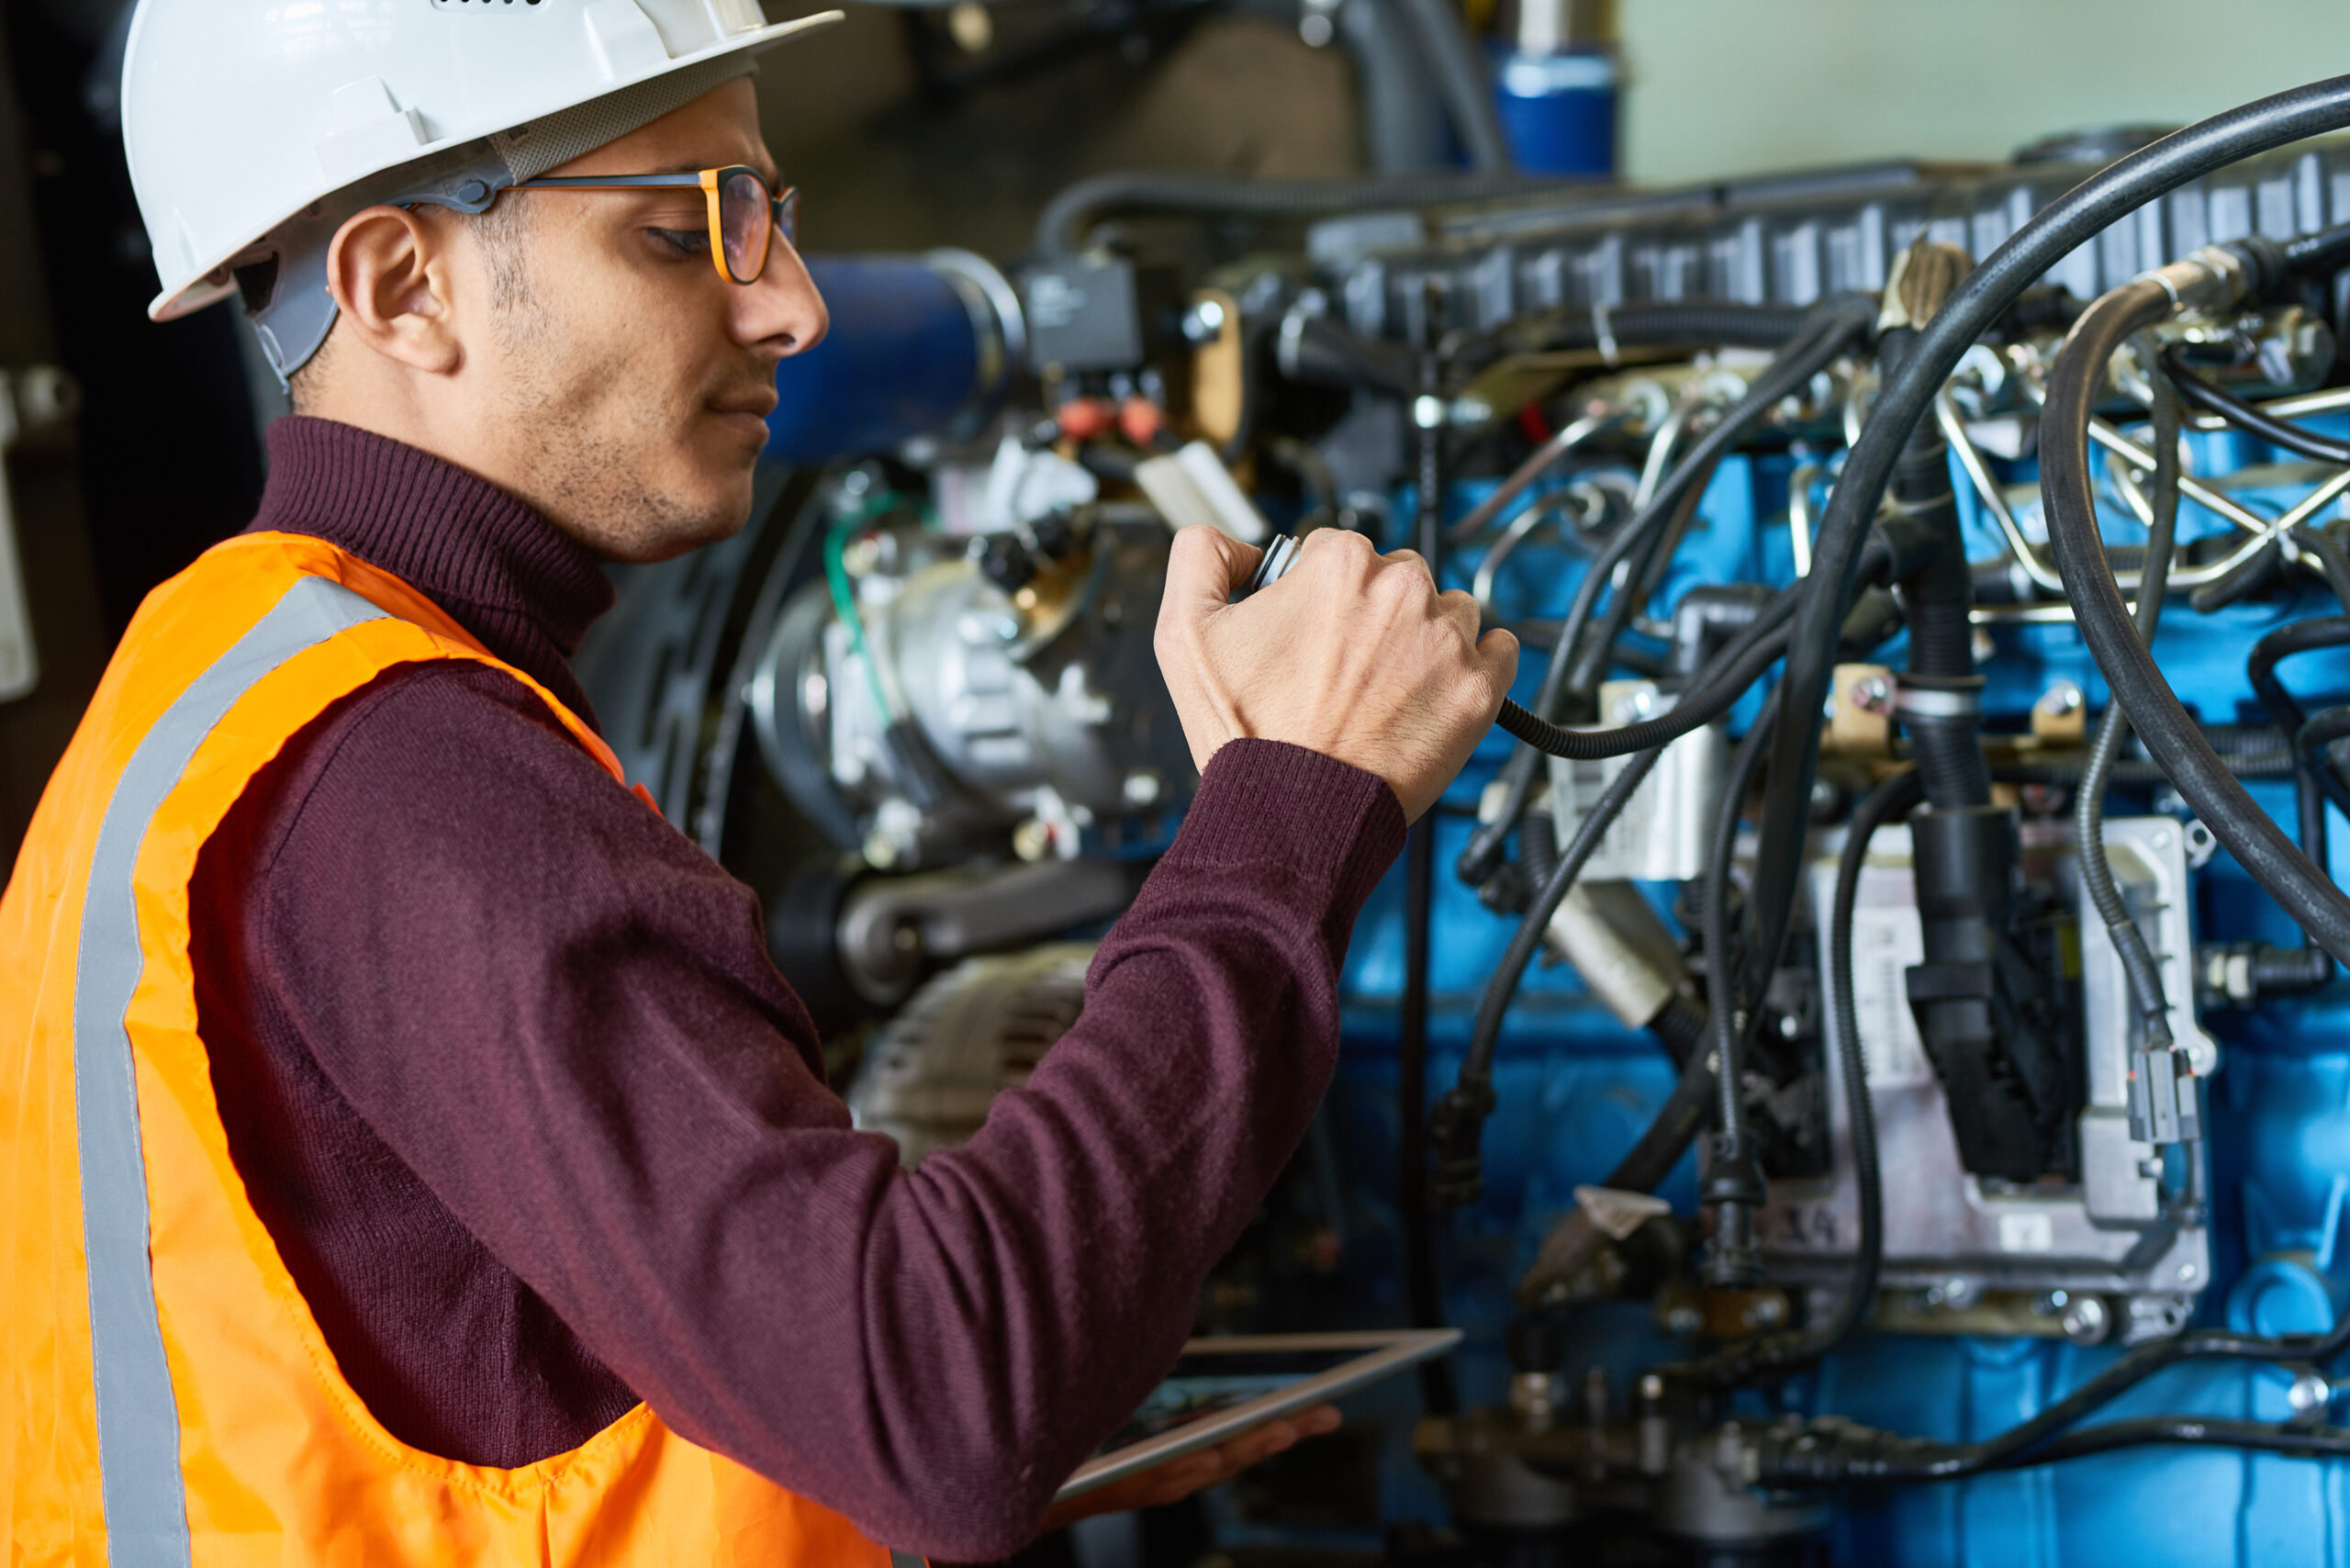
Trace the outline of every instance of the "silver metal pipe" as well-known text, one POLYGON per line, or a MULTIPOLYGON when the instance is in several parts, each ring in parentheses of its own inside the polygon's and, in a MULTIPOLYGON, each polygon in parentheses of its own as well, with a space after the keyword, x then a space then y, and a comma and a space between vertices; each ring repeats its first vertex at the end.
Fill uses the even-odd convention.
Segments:
POLYGON ((1975 446, 1946 385, 1935 397, 1934 409, 1938 423, 1986 510, 1990 512, 2007 540, 2010 552, 2035 587, 2061 597, 2064 591, 2060 574, 2040 556, 2038 549, 2022 532, 1979 450, 1975 446))
POLYGON ((1678 402, 1661 423, 1651 442, 1634 498, 1635 513, 1648 507, 1671 469, 1673 454, 1701 411, 1710 405, 1696 401, 1678 402))
POLYGON ((1811 488, 1824 476, 1824 465, 1807 462, 1796 468, 1790 476, 1789 513, 1788 521, 1795 576, 1798 578, 1807 577, 1810 568, 1812 542, 1818 521, 1811 500, 1811 488))
POLYGON ((1472 538, 1491 522, 1498 511, 1529 488, 1548 470, 1597 435, 1627 420, 1629 410, 1612 409, 1577 419, 1552 435, 1485 500, 1451 526, 1447 543, 1459 543, 1472 538))
MULTIPOLYGON (((2344 494, 2350 487, 2350 468, 2330 476, 2299 502, 2274 520, 2262 520, 2260 530, 2221 560, 2174 571, 2169 581, 2174 588, 2188 589, 2216 580, 2344 494)), ((2152 505, 2129 469, 2117 464, 2111 471, 2117 490, 2141 522, 2152 525, 2152 505)), ((2318 562, 2296 546, 2293 556, 2318 570, 2318 562)), ((2134 586, 2134 577, 2127 584, 2134 586)))

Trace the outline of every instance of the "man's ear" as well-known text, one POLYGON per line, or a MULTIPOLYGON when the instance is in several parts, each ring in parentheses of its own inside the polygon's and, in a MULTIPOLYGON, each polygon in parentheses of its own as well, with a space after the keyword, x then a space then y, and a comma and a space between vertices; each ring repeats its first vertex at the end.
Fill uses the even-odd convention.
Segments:
POLYGON ((328 286, 341 312, 337 330, 386 358, 425 374, 452 375, 463 363, 462 344, 453 328, 452 248, 446 227, 414 210, 376 205, 345 220, 331 241, 327 266, 328 286))

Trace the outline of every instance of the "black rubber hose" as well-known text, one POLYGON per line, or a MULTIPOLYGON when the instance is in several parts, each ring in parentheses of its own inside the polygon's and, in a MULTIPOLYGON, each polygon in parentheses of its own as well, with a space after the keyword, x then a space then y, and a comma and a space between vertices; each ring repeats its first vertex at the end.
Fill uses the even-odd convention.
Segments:
POLYGON ((2350 610, 2350 552, 2345 550, 2340 538, 2330 530, 2302 523, 2291 530, 2296 543, 2319 558, 2322 577, 2338 602, 2350 610))
MULTIPOLYGON (((1482 823, 1459 857, 1456 868, 1460 879, 1473 885, 1482 884, 1498 860, 1501 846, 1524 812, 1525 801, 1540 772, 1544 752, 1533 744, 1522 744, 1504 766, 1497 778, 1505 788, 1502 810, 1493 822, 1482 823)), ((1734 666, 1764 641, 1781 634, 1796 607, 1796 595, 1790 589, 1781 591, 1756 617, 1753 622, 1717 655, 1711 667, 1717 671, 1734 666)), ((1511 717, 1512 711, 1530 717, 1557 704, 1566 666, 1555 652, 1532 711, 1509 702, 1496 720, 1504 728, 1527 721, 1511 717)), ((1708 672, 1695 682, 1696 693, 1703 701, 1718 695, 1716 679, 1708 672)), ((1550 728, 1536 732, 1544 738, 1555 739, 1550 728)), ((1561 730, 1559 735, 1579 733, 1561 730)))
MULTIPOLYGON (((1611 1191, 1652 1193, 1671 1173, 1706 1123, 1715 1096, 1715 1079, 1708 1052, 1697 1048, 1686 1058, 1673 1090, 1635 1144, 1601 1182, 1611 1191)), ((1541 1305, 1547 1291, 1555 1282, 1572 1279, 1586 1267, 1609 1239, 1591 1220, 1587 1209, 1572 1209, 1545 1240, 1538 1261, 1516 1289, 1519 1305, 1530 1310, 1541 1305)))
MULTIPOLYGON (((1911 633, 1904 684, 1945 692, 1978 695, 1983 683, 1973 656, 1973 576, 1966 555, 1950 471, 1948 446, 1938 422, 1925 420, 1912 430, 1889 483, 1895 502, 1934 543, 1898 586, 1911 633)), ((1981 745, 1979 711, 1948 714, 1908 713, 1904 718, 1929 803, 1938 811, 1969 810, 1989 803, 1991 781, 1981 745)), ((1883 333, 1879 347, 1880 374, 1888 380, 1916 344, 1916 329, 1902 326, 1883 333)), ((1908 252, 1932 260, 1934 246, 1908 252)), ((1930 962, 1945 956, 1929 952, 1930 962)))
POLYGON ((1034 244, 1045 257, 1066 258, 1083 252, 1092 224, 1113 213, 1167 212, 1213 216, 1307 218, 1368 208, 1435 206, 1557 188, 1559 181, 1530 175, 1432 172, 1427 174, 1286 180, 1264 180, 1129 170, 1096 175, 1072 185, 1053 197, 1038 218, 1034 244))
POLYGON ((1741 640, 1735 655, 1720 672, 1680 697, 1672 710, 1655 719, 1603 729, 1573 729, 1542 721, 1522 706, 1505 700, 1495 722, 1522 742, 1547 755, 1583 762, 1620 756, 1666 745, 1718 718, 1784 654, 1786 643, 1785 615, 1781 615, 1762 636, 1741 640))
MULTIPOLYGON (((2085 759, 2067 759, 1999 764, 1993 768, 1994 779, 2002 783, 2077 786, 2086 772, 2085 759)), ((2290 779, 2296 768, 2289 750, 2235 754, 2222 754, 2223 760, 2237 778, 2265 781, 2290 779)), ((2157 765, 2141 758, 2124 757, 2114 763, 2108 786, 2138 789, 2156 788, 2168 781, 2157 765)))
POLYGON ((1717 815, 1701 897, 1700 923, 1707 962, 1707 1033, 1715 1061, 1718 1137, 1705 1183, 1709 1197, 1727 1182, 1735 1202, 1716 1209, 1714 1249, 1707 1258, 1708 1283, 1745 1284, 1755 1271, 1751 1228, 1751 1213, 1761 1200, 1759 1170, 1745 1170, 1748 1141, 1744 1100, 1744 1047, 1760 1025, 1759 1008, 1751 1005, 1740 983, 1743 966, 1736 961, 1730 933, 1731 868, 1743 804, 1759 774, 1778 714, 1779 694, 1775 688, 1739 750, 1717 815))
MULTIPOLYGON (((2168 1050, 2175 1043, 2161 967, 2115 882, 2105 847, 2103 799, 2109 775, 2130 730, 2131 720, 2122 703, 2114 700, 2099 722, 2076 801, 2077 863, 2083 883, 2121 958, 2143 1028, 2143 1049, 2168 1050)), ((2155 466, 2151 523, 2134 622, 2138 637, 2150 646, 2156 632, 2173 555, 2179 496, 2179 453, 2180 399, 2167 374, 2158 369, 2153 373, 2153 441, 2155 466)))
POLYGON ((2350 1428, 2331 1426, 2314 1427, 2273 1426, 2254 1422, 2192 1416, 2161 1416, 2129 1418, 2103 1424, 2060 1437, 2020 1462, 2035 1467, 2132 1447, 2164 1445, 2239 1449, 2301 1457, 2350 1457, 2350 1428))
POLYGON ((1595 306, 1559 317, 1539 332, 1539 348, 1550 351, 1602 349, 1612 341, 1618 348, 1729 346, 1780 349, 1804 329, 1811 308, 1795 306, 1754 305, 1703 299, 1678 301, 1649 300, 1595 306))
POLYGON ((2077 247, 2147 201, 2234 161, 2350 123, 2350 76, 2300 88, 2219 115, 2123 157, 2051 203, 1975 268, 1926 326, 1897 375, 1884 388, 1831 495, 1814 547, 1813 567, 1783 679, 1791 688, 1789 718, 1774 737, 1771 788, 1750 902, 1757 915, 1758 938, 1774 953, 1784 941, 1807 852, 1806 831, 1824 704, 1863 540, 1908 435, 1964 353, 2028 289, 2077 247))
MULTIPOLYGON (((1723 420, 1670 473, 1645 507, 1619 528, 1588 566, 1565 618, 1531 710, 1505 702, 1499 722, 1530 745, 1513 754, 1499 778, 1505 788, 1504 807, 1494 822, 1481 826, 1459 857, 1456 869, 1463 880, 1479 886, 1493 870, 1537 778, 1543 739, 1557 742, 1568 732, 1527 723, 1529 719, 1548 726, 1579 680, 1588 680, 1589 661, 1578 651, 1601 591, 1654 529, 1665 525, 1698 472, 1708 473, 1781 398, 1802 386, 1874 320, 1874 308, 1863 296, 1832 296, 1807 310, 1802 325, 1723 420)), ((1792 613, 1796 599, 1790 594, 1785 613, 1792 613)))
MULTIPOLYGON (((2256 641, 2245 665, 2248 681, 2266 711, 2287 736, 2298 737, 2308 722, 2308 714, 2277 678, 2276 667, 2283 659, 2302 653, 2350 645, 2350 615, 2309 618, 2274 630, 2256 641)), ((2297 738, 2294 742, 2296 769, 2341 810, 2350 814, 2350 790, 2332 768, 2311 769, 2297 738)))
POLYGON ((1684 1068, 1705 1054, 1707 1025, 1706 1011, 1688 996, 1675 993, 1649 1025, 1675 1066, 1684 1068))
POLYGON ((1555 870, 1558 857, 1555 822, 1549 812, 1538 811, 1524 815, 1519 825, 1519 866, 1528 887, 1539 888, 1547 883, 1555 870))
POLYGON ((1852 968, 1852 944, 1858 886, 1871 839, 1877 828, 1908 813, 1923 797, 1922 778, 1916 769, 1907 769, 1880 782, 1855 808, 1839 861, 1829 932, 1830 1000, 1852 1151, 1860 1224, 1853 1269, 1833 1316, 1817 1328, 1734 1345, 1687 1366, 1669 1370, 1677 1380, 1718 1389, 1798 1372, 1840 1348, 1865 1322, 1873 1306, 1883 1261, 1884 1236, 1880 1158, 1859 1026, 1852 968))
POLYGON ((1482 173, 1508 172, 1515 165, 1502 125, 1493 89, 1478 50, 1467 34, 1462 17, 1449 0, 1394 0, 1419 36, 1426 63, 1431 72, 1471 167, 1482 173))
POLYGON ((2209 614, 2265 591, 2278 576, 2283 566, 2284 555, 2280 542, 2273 537, 2220 577, 2193 589, 2189 595, 2189 605, 2198 614, 2209 614))
POLYGON ((2111 291, 2094 303, 2076 323, 2052 371, 2041 423, 2042 497, 2058 566, 2082 634, 2118 700, 2174 785, 2252 877, 2339 960, 2350 956, 2350 899, 2300 852, 2291 837, 2255 803, 2210 746, 2138 636, 2116 579, 2105 562, 2087 448, 2087 430, 2110 353, 2130 334, 2169 316, 2175 304, 2162 283, 2144 279, 2111 291))
POLYGON ((2350 734, 2350 703, 2326 710, 2311 719, 2297 734, 2297 753, 2313 775, 2330 779, 2338 786, 2342 783, 2341 776, 2332 758, 2328 747, 2350 734))
POLYGON ((1436 1165, 1427 1189, 1431 1202, 1447 1207, 1473 1204, 1482 1193, 1480 1147, 1483 1122, 1494 1105, 1490 1075, 1504 1014, 1554 914, 1604 835, 1663 754, 1659 747, 1629 756, 1581 823, 1549 880, 1539 890, 1486 986, 1456 1084, 1440 1098, 1430 1121, 1428 1140, 1436 1165))
MULTIPOLYGON (((1636 547, 1644 547, 1657 530, 1669 529, 1685 503, 1693 507, 1718 465, 1785 398, 1799 390, 1874 323, 1876 306, 1868 295, 1844 294, 1826 297, 1810 311, 1811 325, 1796 334, 1750 384, 1747 391, 1674 466, 1646 504, 1615 536, 1628 541, 1623 559, 1636 547)), ((1614 578, 1616 561, 1595 561, 1582 581, 1561 633, 1558 655, 1572 654, 1565 682, 1568 692, 1594 690, 1605 676, 1616 639, 1640 604, 1637 595, 1625 593, 1610 603, 1612 612, 1596 635, 1583 635, 1598 592, 1614 578)), ((1639 557, 1626 585, 1642 580, 1639 557)))
POLYGON ((2042 1450, 2065 1430, 2136 1386, 2157 1371, 2187 1360, 2230 1360, 2324 1364, 2350 1346, 2350 1313, 2345 1313, 2325 1335, 2264 1338, 2214 1328, 2147 1342, 2125 1352, 2107 1368, 2035 1416, 1978 1443, 1956 1444, 1907 1437, 1841 1424, 1796 1429, 1761 1456, 1759 1481, 1765 1485, 1818 1485, 1866 1481, 1952 1481, 2010 1466, 2042 1450))
POLYGON ((2339 960, 2350 956, 2350 902, 2254 801, 2227 769, 2165 680, 2134 625, 2103 553, 2087 453, 2087 425, 2103 380, 2105 361, 2126 336, 2168 316, 2174 308, 2170 294, 2156 281, 2142 280, 2108 293, 2083 313, 2052 372, 2041 428, 2043 499, 2059 566, 2083 636, 2132 722, 2178 790, 2248 872, 2339 960))
POLYGON ((1870 841, 1878 826, 1908 813, 1922 796, 1922 779, 1914 772, 1893 777, 1874 788, 1855 811, 1840 859, 1831 905, 1830 940, 1830 999, 1853 1158, 1860 1226, 1854 1267, 1835 1315, 1818 1334, 1817 1346, 1802 1346, 1802 1360, 1817 1360, 1844 1344, 1867 1318, 1872 1309, 1883 1261, 1884 1234, 1880 1159, 1857 1011, 1852 955, 1858 887, 1870 841))
POLYGON ((2332 439, 2281 420, 2204 379, 2186 358, 2185 344, 2174 342, 2163 349, 2159 360, 2185 403, 2222 419, 2237 428, 2281 448, 2321 462, 2350 466, 2350 442, 2332 439))

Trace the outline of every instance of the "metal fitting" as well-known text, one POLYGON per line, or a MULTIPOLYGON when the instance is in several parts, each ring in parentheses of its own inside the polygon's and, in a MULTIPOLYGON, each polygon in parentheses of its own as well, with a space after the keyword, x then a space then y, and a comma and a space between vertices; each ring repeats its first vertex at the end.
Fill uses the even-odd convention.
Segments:
POLYGON ((2141 274, 2139 280, 2155 283, 2168 294, 2175 310, 2196 309, 2221 311, 2233 308, 2253 294, 2255 280, 2244 256, 2230 246, 2213 245, 2202 247, 2187 257, 2141 274))

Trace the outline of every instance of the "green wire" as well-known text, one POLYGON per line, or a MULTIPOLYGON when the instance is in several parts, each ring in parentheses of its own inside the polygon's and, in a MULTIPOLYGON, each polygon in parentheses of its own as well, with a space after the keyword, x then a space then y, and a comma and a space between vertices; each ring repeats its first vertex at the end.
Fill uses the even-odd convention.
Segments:
POLYGON ((880 678, 878 664, 868 648, 865 628, 845 564, 844 552, 847 538, 868 522, 871 513, 863 508, 834 523, 827 532, 824 547, 824 563, 827 582, 837 617, 847 627, 851 650, 863 667, 873 698, 887 724, 894 725, 899 718, 880 678))

